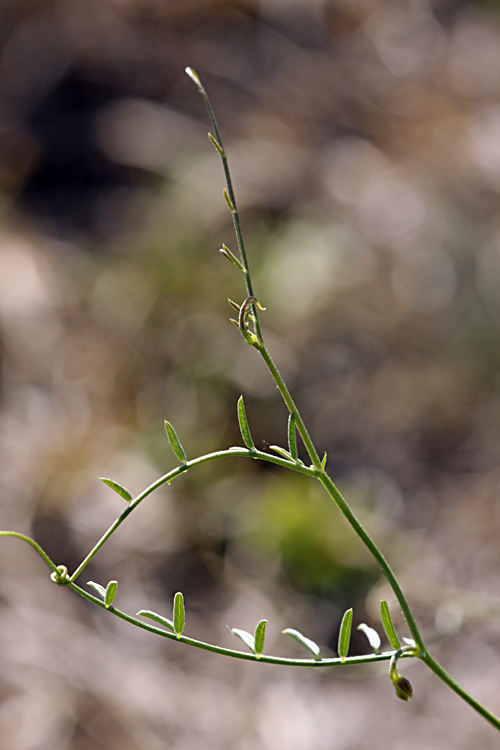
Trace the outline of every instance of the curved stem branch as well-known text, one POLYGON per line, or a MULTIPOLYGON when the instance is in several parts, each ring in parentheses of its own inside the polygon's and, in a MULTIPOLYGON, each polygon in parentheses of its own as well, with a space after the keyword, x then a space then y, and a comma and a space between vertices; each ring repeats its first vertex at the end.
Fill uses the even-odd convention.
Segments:
POLYGON ((32 546, 43 559, 56 575, 59 571, 56 565, 49 557, 46 553, 36 541, 25 535, 18 532, 4 530, 0 530, 0 536, 12 537, 20 539, 26 542, 32 546))
POLYGON ((108 529, 71 576, 71 582, 75 581, 95 555, 134 509, 150 494, 165 483, 169 483, 175 478, 193 467, 218 458, 238 456, 264 460, 290 469, 309 476, 316 476, 317 472, 309 467, 261 451, 235 447, 227 450, 207 454, 177 467, 157 480, 136 497, 108 529))
POLYGON ((74 583, 68 585, 77 593, 123 620, 135 626, 171 640, 177 641, 193 647, 234 658, 250 661, 267 663, 286 666, 317 667, 326 667, 361 664, 374 663, 391 660, 394 652, 384 652, 380 654, 370 654, 359 656, 347 657, 343 662, 340 658, 310 659, 296 659, 272 656, 263 654, 259 656, 250 652, 244 652, 232 649, 221 647, 182 635, 178 636, 174 633, 148 624, 119 610, 113 606, 106 608, 105 603, 87 592, 74 583))

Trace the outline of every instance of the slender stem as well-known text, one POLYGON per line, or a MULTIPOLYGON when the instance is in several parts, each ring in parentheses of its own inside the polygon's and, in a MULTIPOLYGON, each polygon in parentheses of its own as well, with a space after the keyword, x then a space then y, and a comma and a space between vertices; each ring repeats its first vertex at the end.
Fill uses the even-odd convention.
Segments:
POLYGON ((332 498, 341 512, 362 541, 376 560, 393 591, 400 605, 412 636, 420 652, 425 652, 425 645, 411 610, 399 584, 389 564, 382 553, 361 524, 357 519, 347 503, 329 476, 324 471, 317 477, 332 498))
POLYGON ((44 560, 49 567, 57 574, 59 572, 57 567, 55 563, 54 563, 40 546, 39 544, 29 537, 23 534, 16 532, 12 531, 0 530, 0 536, 4 536, 17 538, 22 540, 26 542, 31 545, 44 560))
MULTIPOLYGON (((253 286, 247 257, 239 215, 228 162, 213 109, 209 98, 199 78, 195 73, 193 78, 191 69, 187 69, 188 74, 196 84, 205 104, 214 132, 215 139, 220 147, 219 153, 222 161, 225 177, 228 195, 234 208, 231 212, 236 237, 241 260, 245 269, 245 281, 249 298, 254 296, 253 286)), ((253 306, 253 312, 255 319, 255 328, 258 339, 262 342, 263 337, 257 307, 254 303, 253 306)))
MULTIPOLYGON (((198 76, 191 68, 185 70, 195 83, 202 97, 214 131, 215 139, 220 148, 218 150, 222 161, 229 198, 234 208, 231 212, 241 260, 245 269, 245 280, 249 297, 255 297, 253 287, 250 270, 246 253, 239 215, 228 162, 218 126, 210 100, 198 76)), ((287 388, 265 346, 261 328, 257 305, 252 301, 252 308, 255 321, 255 329, 258 340, 256 347, 263 357, 290 411, 295 412, 297 428, 303 440, 313 465, 319 470, 321 467, 321 462, 303 421, 287 388)))
POLYGON ((108 529, 71 576, 71 582, 75 581, 95 555, 134 509, 150 494, 165 483, 169 483, 175 478, 193 467, 218 458, 238 456, 264 460, 293 470, 309 476, 316 476, 317 472, 309 467, 261 451, 235 447, 227 450, 216 452, 202 456, 177 467, 158 479, 133 500, 130 504, 108 529))
POLYGON ((255 345, 255 348, 259 351, 265 362, 290 412, 295 414, 296 423, 297 429, 303 441, 312 462, 316 469, 321 470, 321 463, 318 454, 300 414, 290 393, 285 383, 271 357, 264 343, 255 345))
POLYGON ((452 690, 456 693, 485 719, 498 730, 500 730, 500 718, 494 715, 465 691, 446 671, 430 654, 424 653, 418 657, 452 690))

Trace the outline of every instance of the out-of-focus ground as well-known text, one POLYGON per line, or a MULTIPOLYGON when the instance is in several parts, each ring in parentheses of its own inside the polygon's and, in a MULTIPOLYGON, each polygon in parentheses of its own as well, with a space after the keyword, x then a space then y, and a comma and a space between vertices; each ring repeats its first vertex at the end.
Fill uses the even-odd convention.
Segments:
MULTIPOLYGON (((237 271, 217 252, 223 241, 235 250, 218 157, 205 136, 208 128, 200 97, 182 69, 191 64, 202 77, 213 99, 233 172, 267 340, 336 481, 391 560, 430 640, 441 644, 435 655, 473 695, 500 713, 500 3, 409 0, 183 0, 4 0, 0 9, 0 308, 1 386, 0 527, 32 534, 56 561, 73 570, 124 505, 97 477, 112 476, 136 494, 176 464, 163 431, 163 418, 172 421, 190 457, 239 443, 235 400, 244 392, 254 439, 259 446, 286 441, 286 412, 263 365, 230 323, 227 296, 241 302, 246 294, 237 271)), ((414 750, 497 748, 498 735, 419 664, 404 664, 416 695, 408 705, 395 699, 386 669, 297 670, 231 661, 137 631, 50 582, 48 570, 31 548, 11 538, 0 542, 0 750, 414 750)), ((142 607, 168 615, 175 590, 187 596, 187 634, 237 648, 225 625, 252 630, 261 617, 269 620, 266 651, 286 655, 302 653, 279 632, 293 626, 333 650, 343 609, 354 605, 354 621, 378 626, 378 600, 390 595, 364 550, 316 486, 278 468, 234 458, 194 470, 146 499, 82 575, 81 582, 119 579, 117 606, 133 614, 142 607)), ((351 653, 368 650, 356 630, 351 653)))

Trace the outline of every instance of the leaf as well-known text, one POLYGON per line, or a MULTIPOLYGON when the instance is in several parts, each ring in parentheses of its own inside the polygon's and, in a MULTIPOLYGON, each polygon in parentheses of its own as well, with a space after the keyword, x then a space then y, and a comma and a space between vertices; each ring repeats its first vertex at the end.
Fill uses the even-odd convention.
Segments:
POLYGON ((190 67, 186 67, 185 70, 186 74, 191 78, 201 92, 203 89, 201 82, 197 73, 190 67))
POLYGON ((248 273, 242 264, 224 243, 220 251, 221 253, 244 273, 248 273))
POLYGON ((252 450, 256 450, 251 434, 246 414, 243 397, 244 396, 240 396, 237 403, 237 407, 239 424, 242 437, 245 444, 248 449, 252 450))
POLYGON ((293 638, 300 643, 312 653, 316 659, 320 659, 320 649, 318 645, 313 641, 302 634, 298 631, 291 628, 286 629, 281 632, 293 638))
POLYGON ((288 439, 289 451, 294 461, 298 459, 297 441, 296 434, 296 421, 295 412, 291 412, 289 416, 288 423, 288 439))
POLYGON ((150 619, 154 621, 168 629, 175 632, 174 626, 173 622, 162 616, 152 611, 146 610, 140 610, 137 614, 137 616, 142 616, 150 619))
POLYGON ((338 653, 342 663, 345 662, 349 649, 350 643, 353 612, 352 607, 345 612, 341 623, 338 642, 338 653))
POLYGON ((106 596, 106 589, 102 586, 92 581, 90 581, 86 583, 88 584, 87 585, 91 586, 102 598, 105 602, 106 596))
POLYGON ((255 644, 255 639, 253 635, 246 631, 236 628, 231 628, 230 633, 240 638, 250 650, 254 653, 256 653, 255 644))
POLYGON ((327 458, 327 454, 325 451, 323 458, 321 462, 321 469, 324 470, 326 466, 327 458))
POLYGON ((179 638, 184 630, 185 622, 185 615, 184 598, 182 592, 177 592, 174 597, 173 610, 173 622, 174 630, 179 638))
POLYGON ((130 492, 125 488, 117 482, 109 478, 99 477, 100 480, 112 489, 123 498, 128 502, 132 502, 132 496, 130 492))
POLYGON ((214 147, 218 152, 221 156, 226 156, 222 147, 210 132, 209 131, 208 136, 208 137, 214 147))
POLYGON ((174 453, 179 460, 183 464, 187 463, 187 457, 185 452, 182 446, 172 425, 165 419, 165 427, 168 439, 171 447, 174 453))
POLYGON ((224 197, 229 209, 232 213, 236 213, 236 209, 225 187, 223 190, 224 197))
POLYGON ((274 445, 270 445, 269 448, 280 455, 280 456, 289 461, 292 461, 293 459, 292 455, 287 451, 279 446, 274 445))
POLYGON ((254 641, 254 649, 257 656, 259 658, 264 648, 266 625, 268 620, 261 620, 257 625, 255 630, 254 641))
POLYGON ((395 650, 399 650, 401 648, 401 644, 393 624, 387 603, 385 600, 381 600, 380 605, 380 611, 382 623, 385 632, 390 643, 395 650))
POLYGON ((109 582, 106 588, 105 593, 105 605, 107 610, 112 605, 116 595, 117 591, 117 581, 114 580, 109 582))
POLYGON ((357 629, 363 632, 367 638, 370 645, 376 654, 378 655, 381 644, 381 640, 379 635, 377 631, 366 624, 362 623, 358 625, 357 629))

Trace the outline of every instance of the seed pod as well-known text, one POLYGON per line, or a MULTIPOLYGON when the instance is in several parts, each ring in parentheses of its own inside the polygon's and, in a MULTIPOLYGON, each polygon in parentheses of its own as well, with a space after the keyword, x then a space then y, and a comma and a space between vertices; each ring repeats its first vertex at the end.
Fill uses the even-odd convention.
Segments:
POLYGON ((400 675, 398 679, 393 683, 395 688, 396 696, 403 701, 408 702, 413 695, 413 691, 412 686, 408 679, 400 675))

